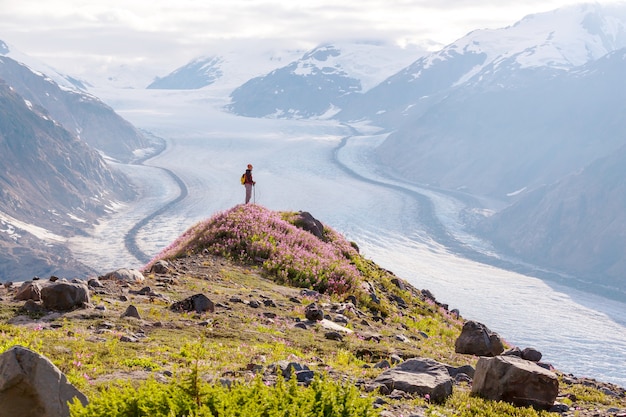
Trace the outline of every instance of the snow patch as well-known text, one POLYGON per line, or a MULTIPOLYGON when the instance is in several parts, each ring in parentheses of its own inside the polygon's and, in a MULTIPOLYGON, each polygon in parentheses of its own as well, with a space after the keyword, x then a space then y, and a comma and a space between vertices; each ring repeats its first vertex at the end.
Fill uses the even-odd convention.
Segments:
POLYGON ((4 213, 0 213, 0 220, 4 224, 8 224, 16 229, 20 229, 29 233, 41 240, 55 242, 64 242, 67 240, 63 237, 55 234, 47 229, 20 221, 4 213))

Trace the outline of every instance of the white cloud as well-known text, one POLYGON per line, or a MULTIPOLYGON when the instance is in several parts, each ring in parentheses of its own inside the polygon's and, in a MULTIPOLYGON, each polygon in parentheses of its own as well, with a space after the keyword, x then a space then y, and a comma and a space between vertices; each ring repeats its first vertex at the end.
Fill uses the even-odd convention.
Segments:
POLYGON ((63 71, 76 75, 96 69, 104 71, 117 66, 142 64, 154 68, 155 75, 162 75, 198 56, 209 54, 224 39, 272 39, 298 43, 308 48, 325 41, 361 38, 384 39, 400 43, 426 43, 442 45, 452 42, 474 29, 503 27, 512 24, 528 14, 545 11, 578 1, 572 0, 533 0, 513 3, 496 0, 361 0, 357 1, 315 0, 300 2, 289 0, 132 0, 110 0, 102 2, 75 0, 24 0, 12 2, 1 0, 0 17, 1 39, 63 71))

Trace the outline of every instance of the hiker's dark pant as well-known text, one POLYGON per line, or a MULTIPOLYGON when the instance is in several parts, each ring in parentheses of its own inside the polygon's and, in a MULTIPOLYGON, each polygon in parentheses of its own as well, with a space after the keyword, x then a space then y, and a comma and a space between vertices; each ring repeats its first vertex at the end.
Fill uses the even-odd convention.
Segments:
POLYGON ((252 192, 253 184, 249 183, 246 183, 245 185, 246 195, 245 199, 245 203, 248 204, 251 198, 252 194, 252 192))

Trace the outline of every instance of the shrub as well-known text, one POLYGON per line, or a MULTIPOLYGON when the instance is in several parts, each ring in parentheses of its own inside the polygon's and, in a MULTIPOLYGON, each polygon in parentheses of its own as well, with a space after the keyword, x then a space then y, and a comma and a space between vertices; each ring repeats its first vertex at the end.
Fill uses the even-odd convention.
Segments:
POLYGON ((192 377, 181 383, 161 384, 153 380, 147 381, 135 388, 129 384, 106 388, 85 407, 77 401, 70 405, 71 417, 120 417, 124 416, 179 417, 187 416, 208 417, 233 417, 237 416, 256 417, 288 416, 293 417, 323 416, 368 417, 377 415, 373 408, 371 399, 361 397, 359 391, 354 386, 341 384, 324 378, 316 378, 309 387, 298 386, 294 379, 288 381, 278 380, 275 386, 266 386, 259 377, 250 385, 235 384, 229 388, 218 383, 209 384, 192 377))

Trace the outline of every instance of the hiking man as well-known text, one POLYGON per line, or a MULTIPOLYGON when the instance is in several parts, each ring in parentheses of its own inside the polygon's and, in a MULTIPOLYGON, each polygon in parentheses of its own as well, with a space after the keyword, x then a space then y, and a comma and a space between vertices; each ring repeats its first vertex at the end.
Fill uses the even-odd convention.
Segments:
POLYGON ((253 186, 257 183, 253 180, 252 173, 253 166, 250 164, 248 164, 244 176, 244 183, 246 194, 245 199, 245 203, 248 204, 251 198, 253 186))

